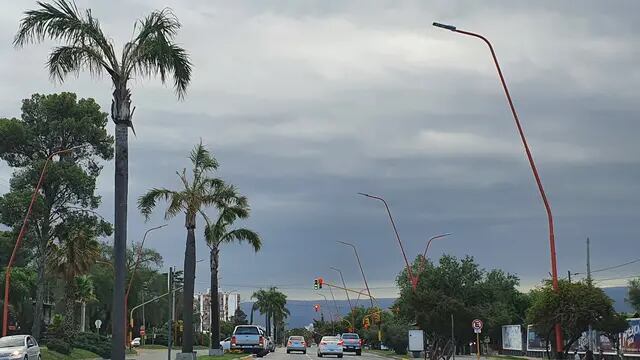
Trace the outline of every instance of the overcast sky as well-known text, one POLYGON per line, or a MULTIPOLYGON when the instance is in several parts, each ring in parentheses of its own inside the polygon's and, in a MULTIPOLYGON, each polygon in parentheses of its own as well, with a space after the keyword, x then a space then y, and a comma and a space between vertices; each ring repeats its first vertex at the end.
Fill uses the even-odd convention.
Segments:
MULTIPOLYGON (((495 1, 184 1, 116 0, 112 1, 78 1, 79 8, 91 7, 106 33, 119 45, 130 38, 135 20, 164 5, 173 9, 183 25, 177 41, 189 51, 194 67, 193 80, 184 101, 178 101, 172 89, 156 79, 131 81, 137 137, 130 136, 129 240, 139 240, 146 228, 164 223, 160 209, 147 224, 136 209, 136 199, 149 187, 179 187, 175 171, 189 165, 187 155, 200 137, 221 163, 219 174, 249 197, 253 209, 251 220, 240 223, 261 233, 264 249, 256 255, 246 246, 227 246, 222 250, 221 280, 224 290, 240 290, 245 298, 257 287, 277 284, 293 298, 313 298, 312 281, 317 275, 336 282, 333 266, 342 268, 349 286, 363 286, 351 250, 335 243, 339 239, 357 244, 374 295, 394 295, 394 279, 404 264, 382 204, 356 196, 357 191, 383 195, 389 202, 409 256, 416 256, 432 233, 452 232, 453 236, 432 244, 431 258, 447 253, 457 256, 473 255, 483 268, 500 268, 520 275, 524 289, 538 284, 549 272, 549 248, 545 213, 488 51, 481 41, 431 27, 433 21, 448 22, 489 37, 497 50, 556 216, 559 274, 585 271, 585 238, 591 237, 594 270, 638 258, 640 186, 638 144, 640 24, 635 17, 640 11, 640 3, 631 0, 615 2, 495 1)), ((33 93, 76 92, 79 97, 94 97, 106 112, 110 107, 111 82, 83 74, 60 85, 50 81, 44 63, 53 42, 16 50, 10 45, 24 10, 35 7, 35 1, 3 1, 0 16, 0 117, 20 116, 20 101, 33 93)), ((183 218, 176 218, 166 229, 152 234, 147 243, 162 253, 166 265, 182 266, 185 236, 183 218)), ((99 211, 108 219, 113 219, 113 162, 106 163, 98 185, 104 202, 99 211)), ((638 274, 640 263, 593 275, 604 280, 638 274)), ((208 289, 208 261, 197 264, 197 291, 208 289)), ((11 170, 0 164, 0 192, 7 192, 11 170)), ((200 225, 198 229, 198 259, 208 259, 200 225)), ((613 280, 601 284, 621 284, 627 280, 613 280)))

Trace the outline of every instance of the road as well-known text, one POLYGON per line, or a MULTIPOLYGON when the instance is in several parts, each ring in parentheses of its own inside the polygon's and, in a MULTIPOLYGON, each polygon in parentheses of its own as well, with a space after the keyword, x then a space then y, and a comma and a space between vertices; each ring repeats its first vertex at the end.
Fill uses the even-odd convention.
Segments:
MULTIPOLYGON (((316 355, 316 347, 312 347, 308 349, 306 356, 305 354, 297 353, 287 354, 285 348, 278 348, 275 353, 271 353, 263 358, 266 360, 313 360, 318 359, 316 355)), ((150 360, 167 360, 167 350, 147 349, 140 349, 137 356, 127 356, 127 359, 150 360)), ((356 356, 351 353, 345 353, 343 359, 352 360, 381 360, 386 358, 376 355, 370 354, 365 352, 360 356, 356 356)), ((209 350, 198 350, 198 355, 206 355, 209 350)), ((336 359, 336 356, 327 356, 322 359, 336 359)), ((172 351, 172 359, 175 359, 175 354, 179 352, 179 350, 175 351, 172 351)))

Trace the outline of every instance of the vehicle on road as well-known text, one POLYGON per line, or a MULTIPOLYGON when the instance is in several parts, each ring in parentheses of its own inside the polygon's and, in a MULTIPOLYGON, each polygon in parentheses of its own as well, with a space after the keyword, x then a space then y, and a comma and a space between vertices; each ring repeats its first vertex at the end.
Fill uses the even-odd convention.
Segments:
POLYGON ((318 346, 317 355, 318 357, 322 357, 328 355, 335 355, 339 358, 343 358, 343 342, 341 338, 336 336, 323 336, 318 346))
POLYGON ((269 353, 268 343, 268 339, 263 328, 256 325, 240 325, 235 327, 231 340, 230 346, 231 350, 238 350, 247 353, 255 354, 259 357, 263 357, 269 353))
POLYGON ((225 351, 230 351, 231 347, 231 338, 229 337, 221 341, 220 342, 220 348, 224 350, 225 351))
POLYGON ((41 360, 41 355, 39 346, 34 338, 29 335, 16 335, 12 336, 0 337, 0 359, 34 360, 41 360))
POLYGON ((307 349, 307 345, 305 340, 303 336, 291 336, 288 338, 286 351, 288 355, 292 352, 301 352, 306 355, 307 349))
POLYGON ((355 352, 356 356, 360 356, 362 352, 362 341, 357 333, 344 333, 340 336, 343 341, 343 352, 355 352))
POLYGON ((141 344, 141 338, 134 338, 131 342, 131 346, 134 347, 139 347, 141 344))

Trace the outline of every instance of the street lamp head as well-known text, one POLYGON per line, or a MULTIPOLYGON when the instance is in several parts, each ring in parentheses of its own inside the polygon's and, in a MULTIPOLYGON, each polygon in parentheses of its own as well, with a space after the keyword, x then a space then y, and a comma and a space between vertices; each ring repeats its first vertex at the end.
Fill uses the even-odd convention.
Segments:
POLYGON ((444 24, 436 22, 433 22, 433 26, 441 28, 452 31, 456 31, 456 27, 452 25, 444 24))
POLYGON ((366 193, 359 192, 356 194, 367 197, 372 197, 372 196, 366 193))

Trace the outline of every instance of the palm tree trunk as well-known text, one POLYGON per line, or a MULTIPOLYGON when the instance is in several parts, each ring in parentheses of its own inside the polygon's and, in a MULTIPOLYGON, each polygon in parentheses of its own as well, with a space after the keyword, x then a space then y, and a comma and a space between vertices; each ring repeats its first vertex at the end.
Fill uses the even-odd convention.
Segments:
POLYGON ((250 320, 249 324, 252 325, 253 325, 254 314, 255 310, 255 303, 253 303, 251 309, 250 320))
POLYGON ((126 311, 124 307, 125 300, 126 272, 127 217, 128 185, 128 128, 131 123, 130 98, 130 91, 121 84, 116 84, 111 109, 111 115, 115 125, 115 169, 114 214, 114 248, 113 253, 115 273, 112 310, 112 332, 113 336, 111 358, 115 360, 121 360, 125 358, 125 341, 126 311))
POLYGON ((76 285, 75 278, 71 278, 66 280, 65 289, 65 312, 63 322, 63 330, 65 339, 69 342, 74 339, 77 333, 77 329, 75 315, 75 303, 76 285))
POLYGON ((219 294, 218 274, 219 262, 219 250, 216 244, 213 243, 210 254, 211 280, 210 299, 211 340, 210 347, 212 349, 220 349, 220 315, 219 294))
POLYGON ((187 221, 187 237, 185 250, 184 267, 184 280, 183 303, 183 320, 184 328, 182 346, 182 353, 193 353, 193 303, 194 293, 195 271, 195 258, 196 254, 195 233, 195 221, 194 216, 191 217, 187 214, 191 221, 187 221))

